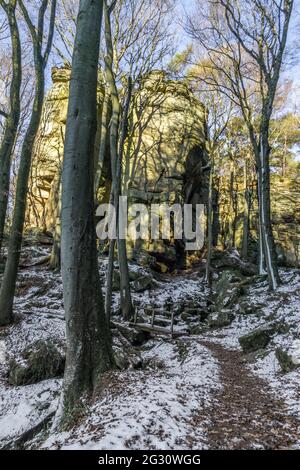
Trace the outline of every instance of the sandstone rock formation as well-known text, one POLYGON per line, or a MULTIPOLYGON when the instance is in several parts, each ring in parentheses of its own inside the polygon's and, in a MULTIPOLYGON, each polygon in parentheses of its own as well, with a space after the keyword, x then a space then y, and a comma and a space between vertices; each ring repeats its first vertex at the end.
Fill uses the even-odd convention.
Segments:
MULTIPOLYGON (((123 192, 128 196, 129 203, 142 202, 146 204, 168 202, 168 203, 181 202, 198 203, 205 202, 207 193, 208 173, 202 170, 209 163, 205 148, 206 131, 205 122, 205 109, 185 84, 169 80, 164 73, 157 71, 142 80, 135 89, 134 96, 129 118, 131 131, 128 136, 125 149, 124 164, 123 192)), ((53 84, 46 98, 43 113, 42 123, 36 145, 35 154, 32 167, 27 216, 29 225, 53 233, 58 215, 60 176, 62 161, 70 75, 70 70, 66 68, 53 68, 52 73, 53 84)), ((100 89, 98 95, 99 114, 97 143, 99 143, 102 105, 105 93, 100 89)), ((102 176, 102 186, 109 187, 110 181, 109 171, 105 172, 102 176)), ((166 251, 165 245, 149 246, 150 240, 147 247, 148 251, 166 251)), ((105 154, 104 168, 110 168, 109 150, 105 154)), ((175 247, 167 248, 174 258, 175 247)), ((96 144, 96 154, 98 149, 96 144)))

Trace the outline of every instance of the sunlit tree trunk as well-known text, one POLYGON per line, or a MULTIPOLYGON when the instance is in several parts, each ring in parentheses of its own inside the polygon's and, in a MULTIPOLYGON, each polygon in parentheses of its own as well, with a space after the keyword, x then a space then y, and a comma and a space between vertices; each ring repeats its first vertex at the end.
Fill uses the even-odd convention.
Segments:
POLYGON ((269 151, 268 134, 264 135, 261 135, 260 143, 258 147, 258 154, 256 155, 258 179, 259 216, 260 249, 260 253, 259 266, 260 274, 264 273, 266 268, 268 275, 270 287, 271 289, 275 290, 280 283, 277 261, 277 255, 272 228, 271 215, 270 190, 270 178, 269 151))
POLYGON ((250 230, 250 218, 251 198, 249 185, 248 168, 248 160, 246 157, 244 165, 244 204, 243 225, 243 229, 242 248, 241 253, 242 251, 242 258, 247 261, 248 255, 249 240, 250 230))

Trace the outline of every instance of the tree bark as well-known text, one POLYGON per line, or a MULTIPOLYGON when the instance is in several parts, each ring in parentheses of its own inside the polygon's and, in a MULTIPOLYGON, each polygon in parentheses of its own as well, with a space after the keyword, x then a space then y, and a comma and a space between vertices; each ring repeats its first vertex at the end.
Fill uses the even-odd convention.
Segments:
POLYGON ((79 9, 73 58, 66 132, 62 182, 62 270, 66 324, 67 350, 62 403, 63 408, 62 421, 74 418, 78 405, 78 400, 84 392, 92 393, 100 384, 102 373, 112 367, 113 363, 110 333, 104 310, 98 267, 94 211, 94 148, 96 128, 96 110, 97 76, 103 1, 81 0, 79 9))
POLYGON ((44 74, 45 68, 52 44, 56 4, 56 0, 52 0, 51 16, 49 29, 47 46, 43 57, 42 54, 42 41, 44 29, 44 17, 47 6, 47 0, 43 0, 39 12, 38 30, 35 29, 22 2, 19 0, 23 14, 31 32, 33 43, 35 71, 35 76, 36 80, 34 101, 29 124, 22 147, 17 183, 14 210, 8 248, 8 254, 2 283, 0 293, 0 325, 5 325, 13 322, 13 302, 16 284, 18 267, 20 256, 25 215, 28 184, 32 157, 35 139, 39 126, 41 117, 44 97, 44 74))
POLYGON ((214 159, 212 155, 210 164, 211 166, 210 170, 209 183, 208 208, 207 219, 207 250, 206 273, 206 281, 209 287, 212 283, 211 268, 212 247, 213 243, 213 191, 214 169, 214 159))
POLYGON ((7 15, 11 39, 12 51, 12 79, 10 87, 10 110, 6 120, 4 133, 0 151, 0 252, 2 247, 9 192, 10 179, 11 159, 16 139, 20 116, 20 91, 22 78, 21 59, 21 46, 18 26, 15 14, 17 0, 11 0, 8 5, 2 0, 0 4, 4 9, 7 15))
POLYGON ((107 132, 109 123, 108 122, 109 102, 110 98, 107 90, 105 90, 105 94, 104 99, 102 111, 101 122, 101 128, 100 143, 99 152, 96 171, 95 178, 94 188, 95 194, 95 201, 98 202, 97 199, 99 189, 101 180, 102 172, 105 156, 107 145, 107 132))
POLYGON ((270 177, 269 154, 270 151, 268 141, 268 136, 262 134, 261 137, 257 155, 256 155, 258 178, 259 217, 259 228, 261 248, 260 249, 260 259, 259 263, 261 275, 264 271, 264 264, 267 270, 270 288, 275 291, 281 281, 279 275, 277 261, 277 255, 272 228, 271 217, 270 192, 270 177))
POLYGON ((246 261, 248 257, 249 237, 250 214, 251 202, 251 198, 248 180, 248 160, 246 157, 244 167, 244 204, 243 225, 242 251, 242 258, 246 261))
MULTIPOLYGON (((121 114, 121 107, 117 88, 113 71, 113 51, 111 30, 110 15, 115 2, 109 9, 105 0, 104 5, 105 27, 105 33, 107 54, 105 58, 105 69, 107 82, 110 88, 110 92, 112 103, 112 116, 110 128, 110 146, 111 154, 112 184, 113 198, 117 222, 119 218, 119 198, 121 194, 121 180, 122 160, 127 129, 127 123, 131 94, 131 79, 128 80, 128 93, 125 108, 123 114, 121 126, 121 135, 119 145, 118 144, 120 118, 121 114)), ((128 265, 126 249, 126 241, 120 238, 118 229, 118 252, 120 275, 120 304, 124 320, 128 320, 133 312, 133 308, 130 289, 128 265)), ((114 249, 114 244, 111 243, 110 249, 114 249)), ((113 266, 109 275, 112 276, 113 266)))
POLYGON ((54 186, 54 193, 56 209, 55 210, 55 222, 53 237, 53 244, 52 249, 49 266, 53 270, 60 270, 61 266, 61 165, 58 170, 58 174, 54 186))

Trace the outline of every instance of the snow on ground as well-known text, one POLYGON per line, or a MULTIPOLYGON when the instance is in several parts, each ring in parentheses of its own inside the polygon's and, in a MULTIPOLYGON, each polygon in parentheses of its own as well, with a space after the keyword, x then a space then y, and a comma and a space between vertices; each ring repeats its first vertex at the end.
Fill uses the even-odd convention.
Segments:
POLYGON ((238 338, 269 322, 281 322, 288 326, 287 332, 274 335, 267 348, 264 357, 258 358, 248 365, 254 373, 268 381, 274 391, 285 403, 289 413, 300 416, 300 369, 284 374, 281 371, 278 361, 275 356, 275 349, 280 347, 288 351, 298 358, 299 354, 300 326, 300 275, 299 270, 281 270, 281 276, 283 283, 275 293, 269 291, 267 281, 261 282, 249 288, 246 299, 261 307, 257 314, 239 315, 238 305, 236 311, 237 316, 230 326, 208 333, 206 338, 220 343, 225 347, 231 349, 240 349, 238 338))
MULTIPOLYGON (((193 426, 193 417, 203 410, 213 406, 221 387, 219 376, 218 363, 207 348, 199 344, 199 338, 220 343, 226 348, 239 349, 238 337, 271 321, 284 321, 289 327, 285 333, 275 335, 266 350, 266 354, 249 364, 251 371, 268 381, 278 397, 284 399, 289 412, 300 415, 300 369, 283 375, 280 371, 274 351, 279 346, 289 350, 298 360, 299 356, 300 324, 300 272, 286 269, 282 274, 284 282, 276 293, 270 293, 266 282, 258 282, 250 287, 244 299, 261 307, 255 314, 239 315, 237 304, 235 321, 228 327, 209 331, 203 335, 186 337, 171 341, 157 338, 147 343, 142 351, 146 368, 138 370, 129 369, 124 372, 113 372, 113 385, 92 406, 87 417, 77 429, 48 439, 44 447, 104 449, 125 448, 174 449, 205 448, 207 423, 203 422, 200 426, 193 426)), ((1 446, 37 424, 56 408, 62 380, 48 380, 32 385, 13 387, 7 384, 8 361, 13 357, 20 359, 22 350, 39 339, 48 339, 63 347, 65 332, 61 277, 44 266, 26 267, 20 271, 15 304, 16 324, 0 330, 0 436, 1 446)), ((177 276, 157 276, 154 280, 154 289, 141 293, 133 293, 133 298, 137 305, 164 306, 171 300, 174 305, 194 302, 201 304, 206 302, 207 290, 196 272, 177 276)), ((148 269, 131 265, 129 269, 145 276, 151 274, 148 269)), ((48 253, 47 249, 36 249, 34 255, 37 260, 48 253)), ((116 312, 118 307, 118 294, 114 292, 114 306, 116 312)), ((101 273, 103 278, 105 266, 103 262, 101 273)))
POLYGON ((119 374, 118 380, 122 382, 122 390, 116 395, 108 393, 101 401, 92 406, 84 423, 73 431, 50 437, 42 447, 47 448, 103 450, 108 449, 172 449, 205 448, 206 437, 204 428, 193 426, 193 417, 206 408, 213 406, 213 396, 220 388, 218 377, 218 367, 210 352, 196 341, 188 338, 179 341, 154 340, 147 346, 148 350, 143 353, 144 360, 157 366, 147 371, 130 371, 119 374))
POLYGON ((61 380, 46 380, 36 384, 19 387, 9 387, 0 381, 0 436, 1 448, 18 438, 24 433, 41 422, 55 411, 57 407, 61 385, 61 380))

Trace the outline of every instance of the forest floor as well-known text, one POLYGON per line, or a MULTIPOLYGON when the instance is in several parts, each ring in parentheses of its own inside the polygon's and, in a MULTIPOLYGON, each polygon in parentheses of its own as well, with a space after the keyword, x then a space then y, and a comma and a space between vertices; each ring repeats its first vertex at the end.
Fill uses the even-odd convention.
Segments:
MULTIPOLYGON (((281 273, 284 282, 276 293, 269 292, 265 279, 254 279, 230 308, 232 316, 229 322, 212 327, 208 323, 210 318, 214 319, 214 311, 203 321, 196 317, 183 319, 178 312, 178 328, 185 329, 190 333, 176 339, 156 336, 134 345, 117 332, 114 333, 114 351, 130 351, 129 366, 106 374, 102 394, 84 403, 85 413, 72 429, 59 433, 51 431, 51 422, 58 405, 62 379, 57 377, 30 384, 15 386, 8 381, 12 359, 26 368, 24 350, 30 348, 37 340, 50 341, 64 355, 64 317, 60 274, 50 271, 45 265, 29 266, 47 255, 48 248, 29 248, 24 251, 23 267, 20 271, 15 305, 16 321, 14 325, 0 330, 0 448, 100 449, 293 449, 300 448, 300 367, 283 373, 275 352, 279 348, 294 354, 295 362, 299 363, 300 315, 300 270, 284 269, 281 273), (244 353, 238 338, 259 328, 273 328, 268 344, 254 352, 244 353), (252 313, 245 313, 245 303, 252 308, 252 313)), ((208 291, 197 269, 175 275, 158 276, 146 269, 131 264, 131 272, 154 278, 150 289, 132 295, 140 310, 150 305, 158 307, 171 302, 173 307, 190 308, 195 305, 202 310, 208 307, 208 291)), ((117 312, 118 295, 114 293, 114 307, 117 312)), ((116 315, 114 321, 121 322, 120 318, 116 315)))

